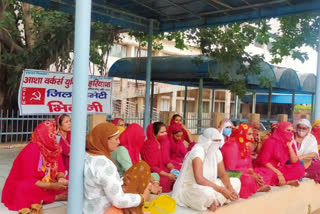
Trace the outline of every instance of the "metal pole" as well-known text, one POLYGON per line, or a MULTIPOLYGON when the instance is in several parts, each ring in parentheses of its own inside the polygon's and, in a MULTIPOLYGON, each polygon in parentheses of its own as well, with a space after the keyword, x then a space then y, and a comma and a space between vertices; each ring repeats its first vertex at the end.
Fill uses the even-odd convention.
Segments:
POLYGON ((152 54, 152 46, 153 28, 153 22, 151 19, 149 22, 148 45, 147 59, 146 68, 146 82, 145 101, 144 120, 143 127, 146 134, 147 125, 148 126, 149 124, 149 110, 150 88, 151 72, 152 54))
POLYGON ((293 91, 292 94, 292 105, 291 118, 292 122, 291 120, 292 124, 294 121, 294 113, 295 99, 295 91, 293 91))
POLYGON ((211 112, 214 112, 215 110, 215 91, 213 88, 212 90, 211 105, 211 112))
POLYGON ((311 108, 311 124, 314 120, 314 95, 312 92, 311 96, 312 94, 311 108))
POLYGON ((73 122, 71 136, 70 172, 69 183, 68 206, 68 213, 71 214, 83 213, 83 174, 85 151, 86 124, 87 112, 87 103, 88 83, 89 47, 90 43, 91 6, 91 0, 76 0, 75 17, 75 21, 74 64, 74 81, 72 93, 72 118, 73 122))
POLYGON ((188 90, 188 86, 185 86, 184 100, 184 104, 183 117, 183 124, 186 124, 186 119, 187 105, 187 100, 188 90))
POLYGON ((202 100, 203 84, 203 78, 201 77, 199 81, 199 92, 198 107, 198 117, 197 132, 199 134, 201 130, 201 126, 202 114, 202 100))
POLYGON ((152 81, 151 87, 151 91, 150 106, 150 123, 152 123, 153 108, 154 96, 154 81, 152 81))
POLYGON ((256 92, 253 92, 252 95, 252 114, 255 114, 256 112, 256 92))
MULTIPOLYGON (((315 120, 316 120, 320 119, 320 44, 318 44, 318 51, 317 66, 317 70, 316 85, 315 102, 315 120)), ((318 37, 320 38, 320 30, 319 33, 318 37)))
POLYGON ((238 118, 238 101, 239 103, 238 95, 236 95, 235 98, 234 113, 234 119, 237 120, 238 118))

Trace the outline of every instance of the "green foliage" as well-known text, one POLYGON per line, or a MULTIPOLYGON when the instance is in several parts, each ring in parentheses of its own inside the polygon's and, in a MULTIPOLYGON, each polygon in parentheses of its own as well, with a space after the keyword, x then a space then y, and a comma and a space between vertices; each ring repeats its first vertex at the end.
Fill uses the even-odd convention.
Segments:
POLYGON ((311 105, 295 105, 294 108, 294 112, 297 113, 302 112, 300 111, 305 111, 307 113, 311 113, 311 105))
POLYGON ((301 51, 300 47, 307 46, 317 50, 319 42, 319 35, 320 17, 315 14, 304 14, 302 15, 298 15, 279 18, 280 26, 279 30, 273 37, 272 47, 270 51, 273 57, 272 63, 280 63, 285 56, 290 56, 303 62, 309 58, 306 52, 301 51))
POLYGON ((91 40, 90 45, 90 61, 94 64, 98 66, 98 68, 100 75, 105 76, 107 73, 107 65, 109 53, 112 47, 112 46, 115 42, 119 42, 121 39, 119 31, 117 28, 111 25, 99 22, 94 22, 96 23, 92 23, 91 30, 95 33, 91 40))
POLYGON ((203 55, 214 59, 219 66, 210 74, 212 78, 217 79, 226 86, 233 92, 237 94, 240 98, 244 96, 245 92, 247 91, 245 81, 246 75, 260 74, 260 63, 263 61, 264 57, 259 55, 251 55, 246 52, 246 47, 255 42, 261 44, 268 44, 270 37, 269 33, 270 27, 265 20, 264 21, 256 22, 249 23, 228 25, 223 27, 204 28, 198 29, 192 29, 186 32, 186 38, 192 43, 197 45, 201 50, 203 55))

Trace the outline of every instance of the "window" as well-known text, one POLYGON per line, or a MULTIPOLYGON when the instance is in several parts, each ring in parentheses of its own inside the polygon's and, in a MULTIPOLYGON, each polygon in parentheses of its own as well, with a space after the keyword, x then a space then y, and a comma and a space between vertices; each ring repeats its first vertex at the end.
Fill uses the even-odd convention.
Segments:
POLYGON ((111 48, 109 55, 109 56, 121 58, 124 57, 126 57, 126 46, 121 45, 117 44, 114 44, 111 48))

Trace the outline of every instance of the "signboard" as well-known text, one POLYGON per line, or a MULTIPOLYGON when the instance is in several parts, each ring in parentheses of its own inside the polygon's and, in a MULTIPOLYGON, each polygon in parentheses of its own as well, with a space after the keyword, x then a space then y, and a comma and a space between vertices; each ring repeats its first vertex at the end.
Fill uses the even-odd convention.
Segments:
MULTIPOLYGON (((19 102, 20 115, 49 114, 53 114, 72 113, 72 96, 73 74, 68 73, 52 72, 32 70, 24 70, 21 80, 19 91, 18 104, 19 102)), ((112 114, 112 78, 96 76, 89 76, 88 87, 88 99, 87 110, 88 114, 112 114)))

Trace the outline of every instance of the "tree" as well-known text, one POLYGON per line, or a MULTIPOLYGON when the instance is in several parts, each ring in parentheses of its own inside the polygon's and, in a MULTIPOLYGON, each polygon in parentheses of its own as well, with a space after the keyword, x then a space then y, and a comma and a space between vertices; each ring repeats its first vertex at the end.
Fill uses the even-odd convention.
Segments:
MULTIPOLYGON (((176 41, 176 47, 182 49, 186 48, 186 44, 191 44, 197 46, 202 52, 202 56, 212 57, 219 65, 214 72, 210 74, 212 78, 217 79, 233 92, 241 98, 247 91, 245 80, 245 75, 259 74, 261 71, 260 64, 264 59, 264 55, 252 55, 246 52, 246 48, 250 45, 258 44, 271 46, 270 52, 272 56, 272 63, 276 64, 282 62, 284 57, 290 56, 303 62, 308 59, 308 55, 300 49, 303 46, 308 46, 317 49, 319 41, 320 17, 312 14, 305 14, 301 15, 290 16, 279 18, 280 26, 276 33, 273 32, 269 20, 262 20, 251 22, 231 24, 220 27, 201 28, 191 29, 182 32, 164 33, 154 36, 153 48, 162 49, 161 39, 167 39, 176 41)), ((134 32, 130 34, 135 37, 143 46, 147 46, 147 36, 143 33, 134 32)), ((260 81, 260 86, 270 89, 264 81, 260 81)), ((201 63, 203 57, 199 57, 194 63, 201 63)))
MULTIPOLYGON (((0 106, 13 107, 17 107, 17 93, 20 82, 22 70, 26 68, 46 70, 50 65, 54 64, 57 70, 61 72, 68 68, 71 73, 73 61, 71 54, 73 52, 74 38, 73 32, 74 30, 74 20, 71 15, 61 12, 49 10, 12 0, 2 0, 0 3, 0 90, 0 97, 5 97, 0 102, 0 106)), ((90 60, 97 65, 101 75, 105 75, 108 54, 114 41, 119 40, 119 30, 111 25, 94 22, 92 25, 91 53, 90 60)))

